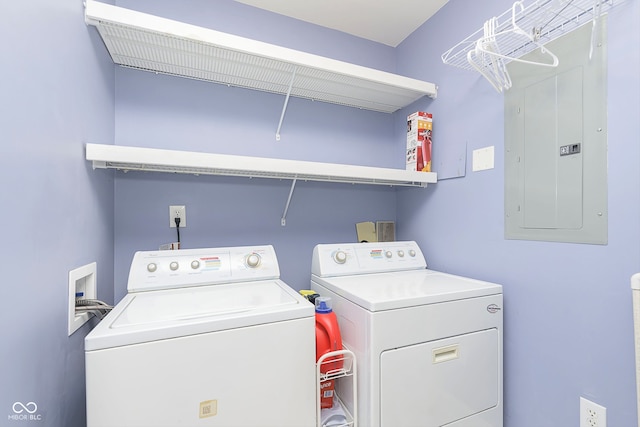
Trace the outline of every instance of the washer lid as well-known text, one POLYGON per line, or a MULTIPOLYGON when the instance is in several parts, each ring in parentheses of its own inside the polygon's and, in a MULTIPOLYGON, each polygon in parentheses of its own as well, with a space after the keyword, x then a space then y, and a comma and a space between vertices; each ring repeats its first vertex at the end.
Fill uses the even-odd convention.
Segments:
POLYGON ((314 316, 314 306, 279 279, 262 281, 234 283, 175 289, 129 293, 85 338, 85 350, 87 351, 153 341, 190 335, 263 324, 314 316))
POLYGON ((405 271, 324 278, 313 276, 312 280, 369 311, 383 311, 422 305, 431 304, 502 293, 502 286, 496 284, 425 269, 426 270, 405 271))

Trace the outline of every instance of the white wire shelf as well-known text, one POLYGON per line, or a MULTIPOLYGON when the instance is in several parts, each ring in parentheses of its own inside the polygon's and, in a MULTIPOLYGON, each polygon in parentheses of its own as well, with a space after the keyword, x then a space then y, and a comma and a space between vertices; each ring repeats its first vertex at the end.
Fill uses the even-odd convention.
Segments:
MULTIPOLYGON (((512 8, 509 9, 497 17, 496 33, 506 35, 496 40, 501 52, 506 58, 503 63, 507 63, 514 59, 519 58, 543 45, 548 43, 588 22, 593 21, 594 17, 611 9, 615 5, 625 0, 536 0, 512 16, 512 8), (526 37, 520 36, 513 33, 512 17, 514 18, 518 26, 526 31, 530 31, 535 43, 526 37)), ((476 31, 447 51, 442 56, 442 60, 446 64, 469 70, 474 70, 467 57, 469 52, 475 50, 477 41, 483 38, 484 27, 476 31)))
POLYGON ((96 27, 115 64, 126 67, 281 94, 381 112, 392 113, 425 96, 435 98, 437 93, 435 84, 248 39, 91 0, 85 0, 85 22, 96 27))
POLYGON ((86 144, 86 159, 92 162, 94 168, 107 168, 128 171, 138 171, 180 173, 198 175, 215 175, 260 178, 267 178, 377 185, 419 187, 425 187, 430 183, 437 183, 437 174, 433 172, 421 172, 396 169, 280 159, 218 154, 197 152, 96 144, 86 144))
POLYGON ((86 160, 91 161, 94 169, 114 169, 126 172, 131 171, 175 173, 198 175, 212 175, 257 178, 283 179, 291 180, 291 187, 280 222, 282 226, 286 226, 286 219, 295 186, 298 181, 311 181, 409 187, 427 187, 428 183, 437 183, 437 172, 421 172, 396 169, 280 159, 243 156, 123 146, 96 144, 86 144, 86 160))
POLYGON ((318 366, 318 377, 320 381, 330 380, 352 375, 355 361, 355 355, 350 351, 346 349, 327 353, 321 356, 317 362, 318 366))
POLYGON ((356 359, 354 353, 345 348, 345 349, 326 353, 319 358, 316 364, 317 390, 317 427, 323 427, 329 425, 337 427, 357 427, 357 374, 356 359), (326 381, 351 381, 351 387, 344 390, 350 390, 349 396, 342 396, 347 397, 351 404, 350 409, 346 403, 337 393, 333 393, 334 405, 339 405, 344 416, 344 422, 340 424, 330 423, 331 424, 323 423, 323 413, 324 409, 321 409, 320 384, 326 381))

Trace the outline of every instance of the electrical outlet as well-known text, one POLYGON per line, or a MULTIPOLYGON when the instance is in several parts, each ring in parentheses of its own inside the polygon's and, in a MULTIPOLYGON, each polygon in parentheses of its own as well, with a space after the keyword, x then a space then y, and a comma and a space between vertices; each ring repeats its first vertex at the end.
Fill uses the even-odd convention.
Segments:
POLYGON ((582 397, 580 397, 580 420, 579 427, 606 427, 606 408, 582 397))
POLYGON ((180 228, 186 228, 186 207, 183 205, 176 205, 172 206, 169 206, 169 220, 171 229, 176 227, 175 220, 176 217, 180 218, 180 228))

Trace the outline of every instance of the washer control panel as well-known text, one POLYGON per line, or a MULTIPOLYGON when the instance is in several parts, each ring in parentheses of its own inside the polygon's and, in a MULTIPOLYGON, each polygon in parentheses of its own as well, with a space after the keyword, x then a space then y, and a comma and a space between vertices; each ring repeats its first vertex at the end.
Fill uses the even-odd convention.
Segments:
POLYGON ((321 277, 394 271, 422 269, 426 269, 426 261, 418 245, 412 241, 400 242, 358 243, 336 244, 325 244, 317 245, 314 249, 312 261, 312 273, 321 277))
POLYGON ((127 287, 129 292, 187 287, 245 281, 276 279, 280 277, 279 268, 275 252, 271 245, 266 246, 193 249, 157 251, 144 251, 136 252, 131 265, 127 287))

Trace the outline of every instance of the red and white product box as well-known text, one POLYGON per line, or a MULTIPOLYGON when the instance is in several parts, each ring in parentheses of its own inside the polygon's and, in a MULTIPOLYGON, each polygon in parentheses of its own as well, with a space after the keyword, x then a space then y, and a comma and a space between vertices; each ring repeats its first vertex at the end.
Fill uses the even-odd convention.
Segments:
POLYGON ((407 117, 407 132, 406 155, 406 170, 410 170, 426 172, 432 172, 431 154, 432 150, 432 132, 433 128, 432 113, 419 111, 412 114, 407 117))
POLYGON ((335 380, 331 379, 332 380, 325 380, 320 383, 320 395, 321 407, 322 409, 331 408, 333 404, 335 385, 335 380))

